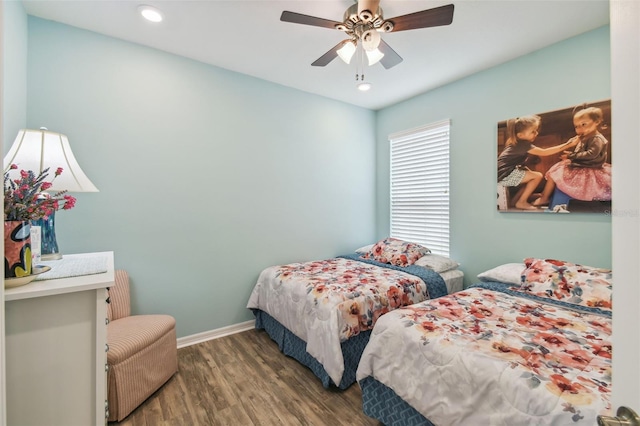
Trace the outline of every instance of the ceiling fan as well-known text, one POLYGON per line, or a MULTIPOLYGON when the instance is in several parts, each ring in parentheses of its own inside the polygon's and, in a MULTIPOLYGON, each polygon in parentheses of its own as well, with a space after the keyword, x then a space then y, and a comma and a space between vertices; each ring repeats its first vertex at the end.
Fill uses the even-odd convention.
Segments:
POLYGON ((330 20, 288 11, 282 13, 280 21, 322 27, 344 31, 349 38, 342 41, 311 64, 315 66, 325 66, 338 56, 349 64, 359 41, 367 56, 370 65, 380 62, 386 70, 398 64, 403 60, 380 36, 381 31, 385 33, 448 25, 452 23, 453 17, 454 5, 452 4, 416 12, 388 19, 383 18, 383 11, 379 6, 380 0, 356 0, 357 3, 348 8, 344 14, 343 22, 330 20))

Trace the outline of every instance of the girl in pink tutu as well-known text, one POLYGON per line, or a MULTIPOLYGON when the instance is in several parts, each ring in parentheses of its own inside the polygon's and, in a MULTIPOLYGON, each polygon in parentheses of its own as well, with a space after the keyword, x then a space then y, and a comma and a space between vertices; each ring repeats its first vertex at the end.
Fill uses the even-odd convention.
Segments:
POLYGON ((584 201, 611 201, 611 164, 606 162, 607 158, 607 140, 598 130, 603 120, 603 114, 601 108, 589 107, 575 113, 573 121, 577 136, 569 140, 579 140, 573 151, 565 151, 561 156, 561 160, 550 168, 545 175, 546 183, 540 198, 534 201, 533 205, 540 206, 547 205, 553 192, 556 187, 573 199, 584 201))

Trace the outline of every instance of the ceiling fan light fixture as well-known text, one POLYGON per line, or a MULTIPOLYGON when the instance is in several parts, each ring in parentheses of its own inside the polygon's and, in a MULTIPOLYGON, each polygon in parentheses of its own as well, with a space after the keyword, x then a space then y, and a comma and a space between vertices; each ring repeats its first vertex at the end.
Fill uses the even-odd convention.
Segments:
POLYGON ((163 21, 163 16, 160 10, 152 6, 146 5, 141 5, 137 7, 139 12, 146 20, 156 23, 163 21))
POLYGON ((336 51, 337 53, 342 60, 347 64, 349 64, 356 50, 356 45, 353 41, 349 40, 345 40, 342 47, 336 51))
POLYGON ((363 92, 368 91, 372 88, 372 84, 368 82, 362 82, 357 85, 358 90, 363 91, 363 92))
POLYGON ((383 53, 378 49, 377 48, 373 50, 365 50, 366 56, 367 54, 368 64, 369 66, 373 65, 377 63, 384 57, 384 53, 383 53))

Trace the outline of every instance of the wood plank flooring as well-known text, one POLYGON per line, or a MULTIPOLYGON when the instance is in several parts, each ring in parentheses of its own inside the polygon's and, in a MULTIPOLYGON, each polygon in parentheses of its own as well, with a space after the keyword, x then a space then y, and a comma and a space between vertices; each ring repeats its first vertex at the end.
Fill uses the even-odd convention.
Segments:
POLYGON ((364 415, 362 411, 361 391, 357 383, 345 391, 323 388, 320 382, 309 369, 281 353, 277 346, 263 330, 251 330, 183 348, 178 350, 179 371, 165 385, 120 423, 110 421, 109 426, 220 425, 310 425, 381 426, 382 424, 364 415))

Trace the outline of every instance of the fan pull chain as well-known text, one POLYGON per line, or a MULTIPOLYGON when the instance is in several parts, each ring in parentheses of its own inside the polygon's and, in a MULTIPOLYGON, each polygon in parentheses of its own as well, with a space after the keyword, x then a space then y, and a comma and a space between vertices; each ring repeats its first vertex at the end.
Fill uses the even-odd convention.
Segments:
POLYGON ((360 64, 359 55, 360 47, 358 44, 357 47, 356 55, 358 55, 355 62, 356 68, 356 72, 355 79, 357 83, 359 80, 359 68, 360 64))
POLYGON ((361 44, 360 53, 360 67, 361 71, 360 80, 362 83, 364 80, 364 50, 361 44))
POLYGON ((357 46, 358 50, 358 60, 356 60, 356 82, 360 81, 364 81, 364 50, 362 49, 360 45, 357 46))

